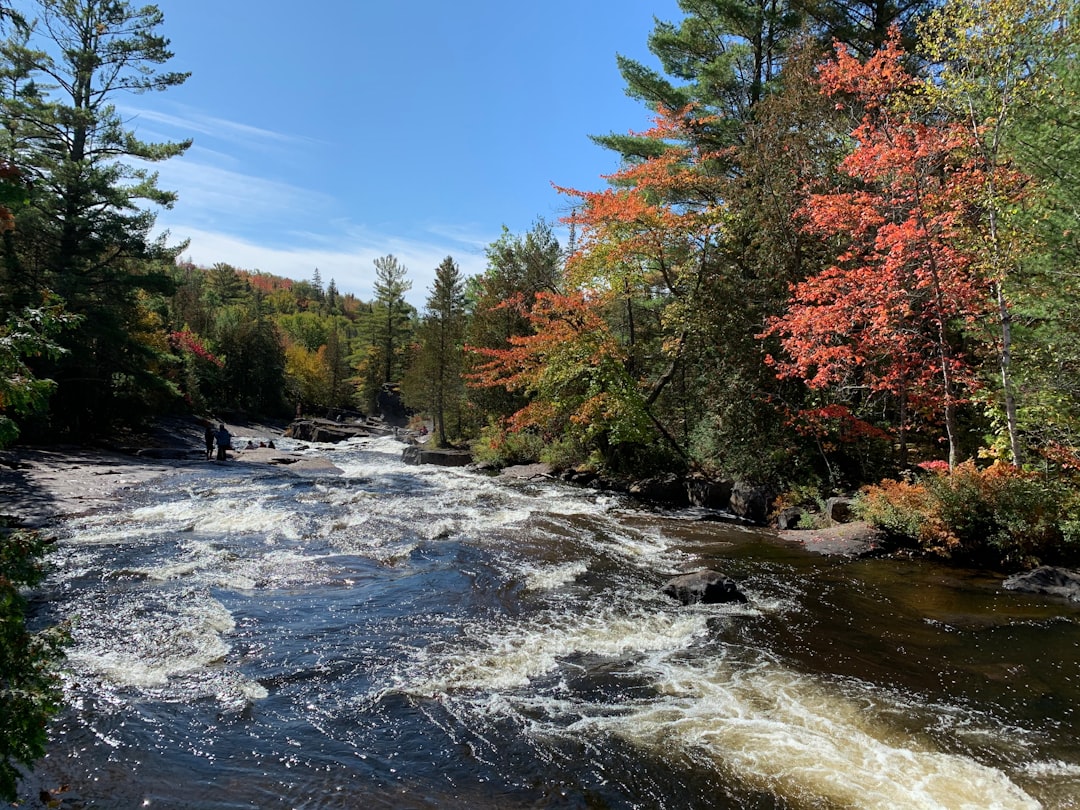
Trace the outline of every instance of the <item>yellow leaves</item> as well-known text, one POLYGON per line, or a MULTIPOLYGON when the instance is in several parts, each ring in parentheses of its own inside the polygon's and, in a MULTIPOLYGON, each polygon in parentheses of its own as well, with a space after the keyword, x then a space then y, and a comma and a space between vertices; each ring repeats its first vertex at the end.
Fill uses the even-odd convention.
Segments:
POLYGON ((1072 0, 951 0, 931 14, 919 29, 923 50, 930 59, 942 65, 941 71, 927 82, 926 90, 932 102, 950 109, 960 118, 968 118, 974 126, 997 130, 1006 123, 1016 105, 1029 103, 1033 97, 1043 92, 1053 74, 1045 69, 1054 54, 1056 40, 1067 34, 1068 26, 1058 25, 1073 5, 1072 0))
POLYGON ((292 344, 286 348, 285 374, 288 385, 300 398, 305 404, 320 405, 328 405, 333 383, 332 372, 326 360, 325 346, 314 352, 299 344, 292 344))

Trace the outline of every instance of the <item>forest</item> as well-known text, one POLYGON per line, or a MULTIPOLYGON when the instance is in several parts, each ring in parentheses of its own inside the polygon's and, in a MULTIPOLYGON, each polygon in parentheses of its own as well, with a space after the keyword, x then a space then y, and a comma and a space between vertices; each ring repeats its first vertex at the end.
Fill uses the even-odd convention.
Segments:
POLYGON ((535 460, 627 478, 671 472, 768 486, 777 509, 863 488, 859 508, 876 523, 944 557, 979 557, 1014 566, 1068 557, 1079 540, 1080 320, 1077 168, 1080 164, 1076 4, 1063 0, 680 0, 682 20, 657 21, 647 44, 661 69, 618 57, 627 90, 653 122, 645 131, 590 135, 622 159, 601 190, 561 188, 571 212, 561 224, 538 219, 527 233, 504 233, 486 248, 486 272, 466 279, 451 255, 440 264, 421 312, 406 302, 410 271, 392 254, 373 262, 374 297, 363 302, 307 267, 290 279, 220 263, 205 268, 177 260, 184 248, 155 233, 155 210, 178 202, 147 166, 182 156, 191 143, 141 141, 112 106, 119 93, 168 91, 188 77, 171 71, 167 24, 159 8, 112 0, 39 0, 2 4, 0 175, 0 443, 89 436, 172 413, 278 416, 375 413, 378 391, 392 385, 443 445, 469 446, 476 458, 498 464, 535 460))

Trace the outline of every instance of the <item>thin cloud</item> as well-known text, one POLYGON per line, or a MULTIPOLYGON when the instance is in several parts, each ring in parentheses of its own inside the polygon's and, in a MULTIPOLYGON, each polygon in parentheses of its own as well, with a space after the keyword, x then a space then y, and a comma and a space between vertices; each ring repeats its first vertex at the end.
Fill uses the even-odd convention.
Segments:
POLYGON ((144 122, 153 122, 174 131, 165 136, 171 138, 183 138, 202 135, 242 144, 247 148, 260 143, 286 146, 322 143, 316 139, 263 128, 206 114, 193 107, 172 103, 172 107, 178 111, 174 114, 157 109, 126 105, 116 107, 130 124, 136 126, 144 122))
POLYGON ((177 191, 179 198, 175 208, 179 215, 205 225, 227 223, 232 228, 243 230, 246 225, 277 223, 280 233, 288 230, 285 226, 301 212, 306 216, 324 216, 336 206, 335 200, 326 194, 280 181, 260 177, 194 160, 179 158, 155 167, 159 174, 159 187, 177 191))

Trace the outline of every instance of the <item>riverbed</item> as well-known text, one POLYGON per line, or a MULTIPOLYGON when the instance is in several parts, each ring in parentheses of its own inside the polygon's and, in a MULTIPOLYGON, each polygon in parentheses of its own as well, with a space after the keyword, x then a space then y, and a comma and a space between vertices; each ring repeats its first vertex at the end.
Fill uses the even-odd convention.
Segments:
POLYGON ((297 468, 209 463, 174 469, 168 477, 128 485, 120 502, 59 523, 53 573, 33 601, 35 622, 73 622, 64 686, 66 706, 52 727, 50 751, 24 785, 63 807, 530 808, 1080 808, 1080 609, 1068 603, 1001 590, 1001 576, 916 561, 823 557, 768 533, 693 513, 657 512, 617 496, 546 481, 508 481, 465 470, 405 466, 396 440, 379 439, 295 450, 333 465, 297 468), (681 606, 659 591, 667 577, 704 566, 732 576, 749 599, 746 604, 681 606))

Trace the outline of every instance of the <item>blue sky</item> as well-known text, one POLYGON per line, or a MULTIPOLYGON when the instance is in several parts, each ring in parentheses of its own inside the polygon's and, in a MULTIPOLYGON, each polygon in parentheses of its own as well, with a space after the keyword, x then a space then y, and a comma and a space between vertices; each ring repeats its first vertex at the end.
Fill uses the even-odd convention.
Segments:
POLYGON ((485 0, 314 0, 308 4, 277 0, 157 0, 175 56, 167 68, 192 72, 186 84, 167 91, 115 99, 118 107, 141 138, 151 140, 195 138, 189 152, 159 165, 161 187, 180 193, 174 209, 158 212, 158 228, 192 242, 184 256, 205 267, 217 262, 308 280, 317 267, 324 282, 334 279, 340 289, 370 299, 374 259, 392 252, 408 267, 413 286, 409 299, 422 308, 435 268, 447 254, 470 276, 485 269, 484 249, 505 227, 522 234, 541 216, 553 223, 566 212, 566 201, 551 184, 587 189, 603 188, 602 176, 618 168, 616 156, 590 142, 589 135, 647 129, 648 109, 628 96, 615 62, 618 53, 658 66, 646 43, 655 21, 681 19, 676 0, 547 0, 524 2, 485 0))

